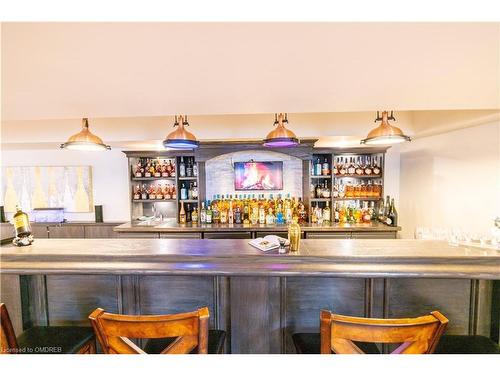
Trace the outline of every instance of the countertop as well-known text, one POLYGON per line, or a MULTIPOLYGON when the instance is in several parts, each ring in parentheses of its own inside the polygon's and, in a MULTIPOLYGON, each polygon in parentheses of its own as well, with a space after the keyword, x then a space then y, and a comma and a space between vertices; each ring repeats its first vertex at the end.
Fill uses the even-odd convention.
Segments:
MULTIPOLYGON (((143 222, 135 221, 122 224, 113 229, 117 232, 238 232, 251 231, 280 232, 287 231, 288 225, 269 225, 259 224, 255 225, 235 224, 180 224, 174 221, 158 222, 143 222)), ((301 231, 324 232, 391 232, 400 231, 402 227, 391 227, 378 222, 368 224, 335 224, 333 225, 301 224, 301 231)))
POLYGON ((238 239, 208 240, 184 239, 38 239, 29 247, 1 246, 1 272, 13 274, 130 274, 227 275, 306 276, 328 276, 373 278, 386 277, 412 277, 500 279, 500 250, 470 245, 451 246, 445 241, 415 240, 385 240, 381 239, 345 240, 324 239, 302 240, 300 250, 294 253, 280 254, 276 251, 265 253, 249 245, 248 240, 238 239))

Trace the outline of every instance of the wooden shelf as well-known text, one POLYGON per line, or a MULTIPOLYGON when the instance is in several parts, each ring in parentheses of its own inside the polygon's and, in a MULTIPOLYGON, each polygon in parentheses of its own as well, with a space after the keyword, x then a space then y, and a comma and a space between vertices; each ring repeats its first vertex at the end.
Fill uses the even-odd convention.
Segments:
POLYGON ((331 201, 331 198, 311 198, 310 201, 313 202, 327 202, 331 201))
POLYGON ((330 175, 322 175, 320 176, 314 175, 309 176, 313 179, 331 179, 332 176, 330 175))
POLYGON ((135 181, 146 181, 163 180, 175 180, 175 177, 133 177, 132 180, 135 181))
POLYGON ((181 181, 186 180, 191 180, 196 181, 197 179, 197 177, 179 177, 180 182, 181 181))
POLYGON ((350 175, 344 174, 346 175, 334 175, 334 178, 353 178, 364 179, 368 179, 372 178, 374 179, 378 178, 382 178, 382 175, 361 175, 353 174, 355 175, 350 175))
POLYGON ((174 202, 177 200, 175 199, 149 199, 143 200, 141 199, 137 200, 133 199, 132 202, 137 203, 155 202, 174 202))
POLYGON ((180 202, 189 203, 198 203, 198 200, 196 199, 188 199, 184 200, 179 200, 179 204, 180 202))

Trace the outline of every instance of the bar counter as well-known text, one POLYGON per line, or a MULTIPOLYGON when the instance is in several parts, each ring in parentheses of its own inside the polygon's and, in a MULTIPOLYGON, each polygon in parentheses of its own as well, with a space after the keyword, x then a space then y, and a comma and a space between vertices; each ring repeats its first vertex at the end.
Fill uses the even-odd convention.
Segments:
POLYGON ((225 329, 229 335, 226 352, 239 353, 288 353, 294 351, 290 336, 293 332, 313 332, 319 330, 319 309, 329 309, 341 314, 372 317, 409 317, 423 315, 433 310, 439 310, 451 320, 447 334, 481 334, 497 339, 498 313, 491 301, 497 298, 493 283, 500 279, 500 250, 470 246, 451 246, 442 241, 398 240, 302 240, 300 252, 279 254, 275 251, 264 253, 248 245, 248 240, 146 239, 37 239, 32 246, 19 248, 9 245, 1 247, 2 301, 8 304, 17 330, 34 325, 88 324, 88 316, 97 306, 110 311, 129 314, 157 314, 190 311, 202 306, 208 306, 210 313, 210 328, 225 329))

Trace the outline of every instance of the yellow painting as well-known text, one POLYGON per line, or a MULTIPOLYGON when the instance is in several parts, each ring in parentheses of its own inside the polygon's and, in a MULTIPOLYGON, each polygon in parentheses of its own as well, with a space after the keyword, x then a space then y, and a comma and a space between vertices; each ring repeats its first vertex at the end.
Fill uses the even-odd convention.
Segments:
POLYGON ((6 178, 2 180, 2 193, 6 212, 14 212, 17 204, 25 211, 31 211, 37 208, 63 208, 67 212, 93 212, 93 198, 92 171, 90 166, 46 166, 24 167, 9 166, 3 168, 3 174, 6 178))

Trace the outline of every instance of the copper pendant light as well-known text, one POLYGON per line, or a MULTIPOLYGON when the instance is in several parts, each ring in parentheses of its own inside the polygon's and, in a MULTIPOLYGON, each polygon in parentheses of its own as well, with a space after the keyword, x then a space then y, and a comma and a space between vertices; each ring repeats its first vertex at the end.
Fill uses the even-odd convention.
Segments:
POLYGON ((275 120, 274 125, 277 127, 267 135, 266 139, 264 139, 263 144, 266 147, 294 147, 298 145, 299 141, 296 136, 292 131, 287 129, 284 124, 288 122, 286 113, 275 114, 275 120))
POLYGON ((67 142, 60 145, 61 149, 62 148, 73 150, 95 151, 104 150, 109 150, 112 148, 108 145, 104 144, 101 138, 90 132, 88 122, 88 118, 82 118, 82 129, 79 133, 75 134, 69 138, 67 142))
POLYGON ((403 134, 402 130, 397 127, 393 126, 388 123, 388 120, 395 120, 392 110, 390 117, 387 110, 382 112, 382 117, 379 116, 379 112, 377 112, 377 117, 374 122, 381 121, 381 124, 376 128, 369 132, 369 133, 365 139, 361 140, 361 144, 373 145, 377 145, 392 144, 401 143, 407 141, 411 141, 410 137, 403 134))
POLYGON ((166 138, 163 142, 164 147, 167 147, 179 149, 191 149, 199 147, 199 142, 193 134, 185 129, 185 126, 190 126, 187 120, 187 116, 181 115, 180 114, 178 122, 178 116, 175 116, 175 120, 174 127, 178 128, 168 134, 166 138))

